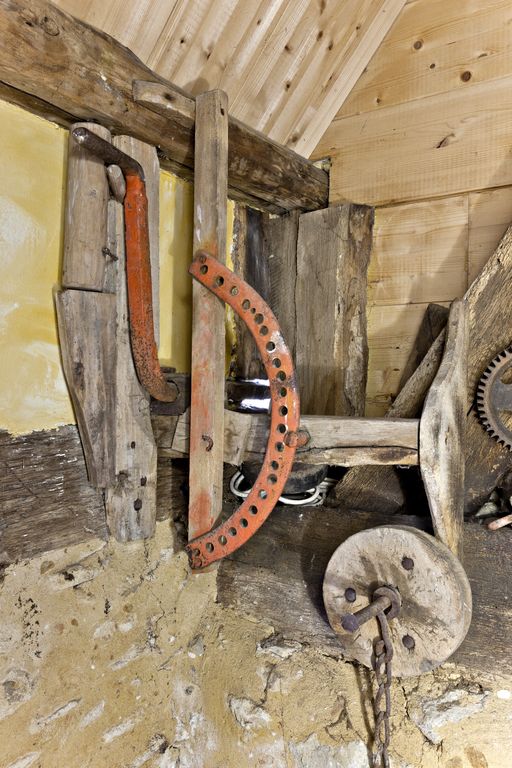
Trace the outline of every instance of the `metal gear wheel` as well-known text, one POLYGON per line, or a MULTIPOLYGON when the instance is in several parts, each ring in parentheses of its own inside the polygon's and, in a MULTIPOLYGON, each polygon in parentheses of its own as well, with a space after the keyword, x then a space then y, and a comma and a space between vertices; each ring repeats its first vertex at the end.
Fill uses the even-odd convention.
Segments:
POLYGON ((512 368, 512 345, 495 357, 484 371, 477 388, 477 411, 480 419, 488 434, 508 449, 512 451, 512 429, 503 421, 502 412, 512 412, 512 371, 506 381, 502 381, 506 372, 512 368))

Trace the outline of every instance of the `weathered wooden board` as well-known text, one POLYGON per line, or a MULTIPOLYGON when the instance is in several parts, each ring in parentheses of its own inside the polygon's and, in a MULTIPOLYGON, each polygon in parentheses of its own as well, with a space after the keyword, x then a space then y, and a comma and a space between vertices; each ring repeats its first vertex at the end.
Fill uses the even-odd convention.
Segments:
POLYGON ((462 532, 464 520, 465 431, 467 408, 467 366, 469 331, 467 303, 463 300, 457 300, 452 305, 446 331, 445 348, 439 369, 426 397, 420 422, 420 467, 436 536, 462 561, 462 532))
POLYGON ((1 469, 0 492, 0 561, 5 564, 36 555, 42 552, 84 541, 95 536, 106 538, 107 532, 102 494, 89 484, 77 427, 69 425, 53 430, 33 432, 26 435, 14 436, 0 431, 0 463, 1 469))
POLYGON ((503 78, 473 85, 466 89, 441 94, 382 109, 369 115, 364 113, 333 121, 313 154, 317 158, 332 156, 330 202, 348 199, 373 205, 383 205, 391 202, 424 199, 512 184, 512 157, 509 150, 510 142, 509 128, 512 115, 512 96, 509 78, 503 78))
MULTIPOLYGON (((306 446, 297 450, 296 460, 304 463, 349 466, 364 464, 399 464, 414 465, 418 463, 419 422, 415 419, 373 419, 342 417, 312 416, 302 415, 300 424, 302 429, 308 432, 309 440, 306 446)), ((268 415, 244 413, 226 410, 224 414, 224 462, 238 466, 244 461, 262 459, 268 439, 269 421, 268 415)), ((160 438, 159 447, 164 455, 175 458, 186 457, 189 452, 189 411, 178 418, 177 424, 168 417, 156 417, 153 422, 158 424, 160 438)))
POLYGON ((462 6, 442 0, 417 0, 406 5, 391 30, 362 75, 341 110, 341 114, 367 113, 392 105, 441 93, 465 89, 466 93, 472 83, 481 83, 510 75, 510 37, 504 31, 511 17, 511 9, 508 0, 468 0, 462 6))
MULTIPOLYGON (((468 400, 473 402, 478 381, 490 361, 502 350, 512 342, 512 303, 510 299, 510 284, 512 272, 512 227, 509 227, 492 257, 467 291, 466 296, 470 313, 470 335, 468 365, 468 400)), ((468 414, 466 436, 466 512, 475 512, 488 497, 500 477, 512 467, 512 454, 489 436, 478 421, 473 407, 468 414)))
POLYGON ((64 372, 79 427, 90 482, 97 488, 106 488, 112 484, 115 474, 115 452, 112 437, 114 430, 114 389, 111 384, 115 379, 117 350, 116 345, 116 295, 91 291, 68 289, 55 294, 60 344, 64 372))
MULTIPOLYGON (((117 312, 116 335, 117 361, 115 372, 115 422, 114 431, 110 438, 115 448, 115 479, 107 490, 105 498, 106 519, 110 533, 120 542, 150 537, 154 531, 156 516, 157 454, 151 423, 149 397, 138 381, 133 362, 129 336, 126 273, 125 235, 123 209, 121 203, 111 200, 109 204, 109 247, 116 257, 116 306, 117 312)), ((159 167, 155 149, 129 137, 124 136, 113 139, 115 146, 135 158, 144 168, 148 201, 148 221, 152 276, 158 286, 158 226, 159 216, 158 205, 159 167)), ((153 297, 154 317, 158 318, 158 294, 153 283, 153 297)))
MULTIPOLYGON (((39 431, 24 435, 13 436, 4 431, 0 432, 0 567, 9 563, 73 544, 78 544, 94 537, 106 539, 108 534, 102 493, 89 484, 80 440, 76 426, 68 425, 53 430, 39 431)), ((159 456, 157 496, 158 504, 157 519, 185 517, 187 472, 184 463, 159 456)))
POLYGON ((366 399, 366 414, 370 416, 384 416, 400 391, 399 386, 402 373, 412 352, 428 305, 424 304, 385 305, 368 306, 368 329, 369 363, 366 399))
MULTIPOLYGON (((189 538, 192 539, 210 530, 222 511, 223 444, 224 440, 225 320, 225 308, 215 295, 194 280, 193 293, 191 374, 190 467, 189 538)), ((227 231, 228 103, 226 94, 221 91, 209 91, 198 96, 196 102, 194 199, 194 230, 193 253, 203 250, 225 264, 227 231)))
MULTIPOLYGON (((285 637, 303 642, 329 654, 341 654, 339 644, 327 621, 322 598, 322 585, 325 570, 331 556, 339 544, 355 532, 383 524, 396 524, 424 528, 426 520, 412 516, 371 514, 354 511, 343 515, 339 510, 322 507, 312 508, 292 508, 279 507, 251 540, 220 566, 218 578, 218 600, 222 605, 234 607, 268 623, 285 637)), ((494 675, 498 658, 502 673, 512 674, 512 658, 509 652, 509 632, 512 628, 509 604, 512 599, 512 564, 509 554, 512 543, 512 531, 505 529, 498 535, 474 524, 466 524, 464 532, 465 569, 469 577, 473 595, 473 619, 466 639, 451 660, 484 675, 494 675), (489 653, 489 638, 492 638, 492 654, 489 653)))
MULTIPOLYGON (((232 250, 233 264, 233 271, 255 289, 266 302, 270 305, 270 285, 269 262, 264 249, 263 237, 268 221, 268 216, 250 208, 237 206, 234 227, 234 246, 232 250)), ((246 324, 242 319, 235 315, 234 321, 236 330, 236 348, 233 360, 230 367, 230 375, 237 379, 267 379, 264 367, 252 336, 246 324)))
POLYGON ((264 248, 268 263, 271 293, 270 305, 279 322, 284 338, 294 360, 295 358, 297 321, 295 299, 295 288, 297 276, 297 248, 299 216, 297 211, 278 217, 267 217, 264 223, 264 248))
POLYGON ((372 241, 373 209, 366 206, 357 206, 348 204, 313 212, 300 216, 297 249, 297 277, 295 287, 296 325, 296 365, 302 413, 325 415, 363 415, 364 408, 367 362, 366 311, 366 291, 367 271, 372 241))
MULTIPOLYGON (((33 97, 47 104, 47 109, 42 105, 43 115, 57 111, 62 121, 67 113, 73 116, 71 122, 86 119, 98 121, 114 133, 127 134, 160 148, 162 164, 190 178, 193 167, 193 119, 186 121, 180 111, 168 110, 166 116, 160 115, 135 102, 132 92, 133 80, 153 80, 163 83, 171 95, 176 92, 186 96, 180 89, 156 75, 125 47, 105 34, 77 20, 46 0, 3 0, 0 4, 0 34, 3 43, 0 53, 0 83, 17 90, 4 89, 3 94, 17 103, 39 111, 40 105, 33 97)), ((300 208, 308 210, 327 205, 328 178, 326 173, 290 150, 270 141, 257 132, 232 119, 230 123, 229 183, 231 195, 236 199, 258 200, 263 208, 269 202, 271 210, 300 208)))
POLYGON ((445 327, 449 313, 448 307, 433 303, 428 305, 422 320, 419 330, 409 357, 406 364, 403 369, 402 376, 399 387, 401 391, 405 384, 418 368, 425 356, 436 339, 445 327))
MULTIPOLYGON (((104 252, 107 247, 107 204, 109 192, 104 163, 74 141, 70 132, 69 136, 66 205, 64 217, 64 248, 61 279, 63 288, 77 288, 98 291, 104 291, 108 268, 110 263, 104 252)), ((111 134, 107 129, 96 123, 75 123, 72 127, 85 127, 105 140, 110 142, 111 134)))

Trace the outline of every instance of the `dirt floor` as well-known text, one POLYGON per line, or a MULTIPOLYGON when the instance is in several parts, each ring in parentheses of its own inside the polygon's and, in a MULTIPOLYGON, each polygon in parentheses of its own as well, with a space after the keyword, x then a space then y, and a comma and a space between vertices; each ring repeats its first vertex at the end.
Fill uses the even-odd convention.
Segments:
MULTIPOLYGON (((215 600, 215 573, 191 575, 169 522, 161 522, 154 540, 124 545, 94 540, 8 567, 0 587, 0 768, 326 768, 368 768, 371 725, 371 679, 366 671, 275 634, 272 627, 220 607, 215 600)), ((421 678, 397 680, 393 685, 392 768, 508 768, 512 763, 512 681, 500 678, 484 682, 461 668, 449 664, 421 678)))

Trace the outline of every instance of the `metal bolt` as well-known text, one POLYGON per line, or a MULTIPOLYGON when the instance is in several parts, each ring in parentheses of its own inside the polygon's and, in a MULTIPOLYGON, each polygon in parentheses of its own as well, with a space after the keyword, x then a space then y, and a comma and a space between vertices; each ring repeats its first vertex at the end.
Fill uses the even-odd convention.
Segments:
POLYGON ((389 611, 391 617, 398 615, 400 604, 400 597, 396 590, 391 587, 380 587, 373 595, 377 595, 368 606, 352 614, 350 613, 344 614, 341 618, 341 625, 345 631, 351 632, 355 632, 365 623, 379 614, 394 608, 394 612, 389 611))
POLYGON ((356 591, 354 588, 350 587, 345 590, 345 591, 344 595, 347 602, 351 603, 355 602, 357 595, 356 596, 356 591))
POLYGON ((403 568, 408 571, 409 571, 413 570, 414 566, 414 562, 412 558, 406 556, 404 556, 401 563, 403 568))
POLYGON ((409 635, 405 635, 402 639, 402 642, 405 648, 411 651, 415 648, 415 642, 414 638, 409 635))

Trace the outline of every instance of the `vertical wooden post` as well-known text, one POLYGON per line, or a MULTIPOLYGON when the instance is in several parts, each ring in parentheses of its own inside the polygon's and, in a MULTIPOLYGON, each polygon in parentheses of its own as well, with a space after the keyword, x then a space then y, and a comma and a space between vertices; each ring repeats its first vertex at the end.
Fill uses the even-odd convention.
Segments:
MULTIPOLYGON (((119 541, 128 541, 153 536, 156 518, 157 452, 150 417, 149 397, 138 381, 132 357, 129 335, 125 259, 125 239, 123 205, 113 199, 109 203, 109 250, 116 255, 117 272, 116 279, 117 321, 116 333, 117 363, 115 373, 115 425, 112 440, 115 445, 115 481, 107 490, 105 496, 107 522, 110 533, 119 541)), ((155 283, 158 287, 158 269, 159 247, 158 231, 159 213, 158 207, 159 165, 155 148, 149 145, 126 136, 114 138, 114 145, 137 160, 144 169, 148 202, 148 217, 152 273, 154 318, 158 318, 158 293, 155 294, 155 283)))
MULTIPOLYGON (((189 540, 210 530, 221 511, 222 496, 224 416, 225 343, 224 338, 225 312, 223 304, 203 286, 194 281, 193 296, 190 450, 189 540)), ((194 253, 203 248, 225 264, 226 240, 228 135, 228 97, 223 91, 210 91, 196 97, 194 200, 194 253)))

